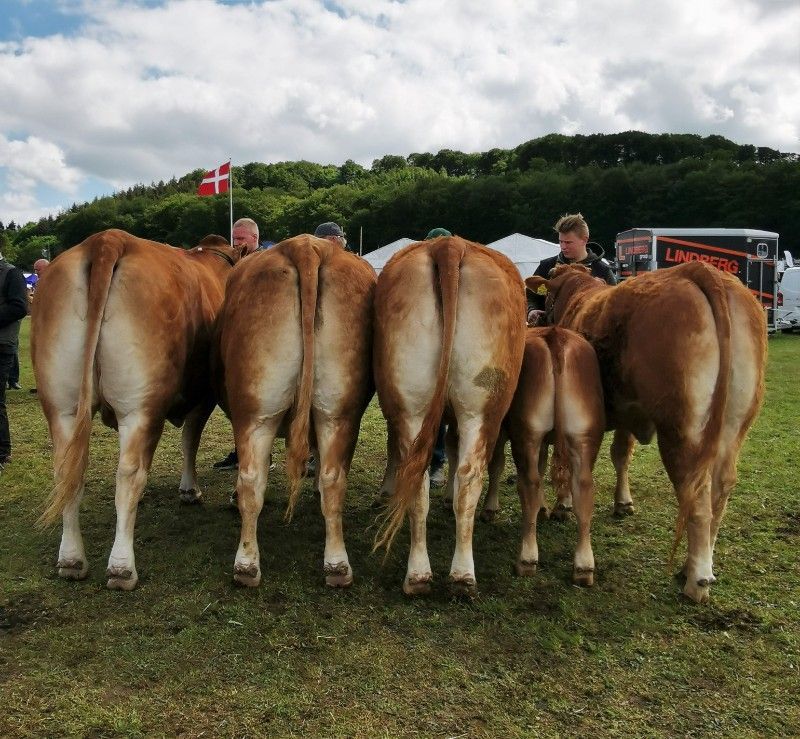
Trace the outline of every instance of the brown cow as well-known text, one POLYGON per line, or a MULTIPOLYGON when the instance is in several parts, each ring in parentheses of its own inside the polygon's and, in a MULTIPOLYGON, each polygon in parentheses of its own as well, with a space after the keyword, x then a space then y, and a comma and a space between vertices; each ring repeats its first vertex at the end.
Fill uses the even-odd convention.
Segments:
POLYGON ((728 498, 736 479, 736 461, 745 436, 757 414, 763 397, 766 350, 766 326, 761 308, 740 281, 703 263, 691 263, 638 276, 616 287, 601 286, 583 267, 557 267, 549 280, 535 276, 525 281, 533 291, 544 285, 548 291, 547 310, 556 323, 580 331, 597 351, 603 379, 608 427, 619 430, 614 461, 618 474, 626 476, 633 443, 630 434, 644 444, 657 435, 660 454, 677 496, 679 508, 673 552, 686 528, 689 549, 682 571, 686 578, 684 593, 697 602, 707 601, 713 581, 713 548, 728 498))
POLYGON ((46 416, 54 449, 55 487, 40 522, 53 523, 60 513, 64 522, 57 567, 60 577, 84 579, 89 569, 79 525, 79 507, 83 492, 93 414, 99 409, 104 424, 119 431, 120 453, 116 479, 117 528, 107 570, 109 588, 132 590, 138 582, 132 541, 137 509, 165 420, 182 426, 183 465, 179 494, 185 502, 199 501, 195 464, 201 432, 215 404, 210 379, 210 353, 213 323, 223 299, 226 279, 239 254, 220 236, 206 237, 198 247, 188 251, 141 239, 119 230, 107 230, 92 236, 55 259, 40 280, 33 309, 31 350, 40 403, 46 416))
POLYGON ((221 392, 221 401, 232 422, 239 463, 236 495, 241 516, 241 536, 234 567, 234 578, 240 585, 258 586, 261 576, 256 526, 267 486, 268 462, 274 439, 287 424, 287 467, 290 483, 289 516, 297 498, 311 440, 318 451, 317 481, 326 528, 324 572, 328 586, 350 586, 353 577, 343 538, 342 517, 346 480, 357 439, 361 417, 373 393, 371 364, 372 306, 376 276, 370 264, 327 240, 303 234, 249 257, 232 273, 219 322, 219 361, 215 372, 221 392))
POLYGON ((590 527, 594 501, 593 469, 605 430, 602 387, 596 354, 589 343, 577 333, 558 327, 528 329, 521 374, 511 406, 503 424, 504 432, 495 448, 490 467, 490 483, 482 514, 484 520, 491 520, 498 509, 499 478, 504 464, 504 439, 509 437, 517 470, 517 487, 523 515, 523 540, 516 566, 518 575, 532 575, 539 561, 536 528, 539 511, 544 509, 543 478, 546 470, 548 445, 556 445, 566 466, 565 498, 571 509, 574 502, 578 531, 578 542, 574 558, 573 583, 584 585, 593 585, 594 560, 590 538, 590 527))
POLYGON ((443 237, 410 245, 396 254, 381 273, 375 293, 375 380, 382 409, 388 423, 390 505, 384 529, 375 544, 389 546, 408 512, 411 532, 411 546, 403 589, 409 595, 429 592, 432 575, 426 544, 426 521, 429 504, 428 465, 436 432, 443 414, 457 435, 458 446, 455 493, 456 545, 450 572, 450 583, 456 593, 471 595, 477 591, 471 541, 475 511, 481 492, 482 478, 497 437, 500 424, 510 404, 519 375, 524 347, 524 290, 519 274, 509 259, 495 251, 457 237, 443 237))

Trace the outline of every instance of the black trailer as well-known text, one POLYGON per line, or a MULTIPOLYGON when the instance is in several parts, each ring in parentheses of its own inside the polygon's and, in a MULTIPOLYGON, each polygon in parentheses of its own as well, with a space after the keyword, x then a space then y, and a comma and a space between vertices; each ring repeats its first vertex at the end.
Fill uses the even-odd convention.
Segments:
POLYGON ((617 234, 616 243, 617 272, 622 279, 647 271, 674 266, 683 262, 702 261, 710 264, 737 277, 745 284, 764 307, 768 325, 774 330, 778 288, 779 234, 755 229, 701 228, 635 228, 617 234))

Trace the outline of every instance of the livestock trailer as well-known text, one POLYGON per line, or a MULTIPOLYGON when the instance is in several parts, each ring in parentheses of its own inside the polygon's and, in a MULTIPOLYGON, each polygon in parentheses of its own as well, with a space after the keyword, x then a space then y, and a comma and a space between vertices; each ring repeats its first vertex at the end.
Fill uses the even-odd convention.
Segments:
POLYGON ((778 286, 779 233, 752 229, 710 228, 635 228, 616 234, 616 256, 618 273, 622 279, 647 271, 674 266, 683 262, 700 261, 708 263, 739 278, 763 306, 769 328, 775 330, 778 286))

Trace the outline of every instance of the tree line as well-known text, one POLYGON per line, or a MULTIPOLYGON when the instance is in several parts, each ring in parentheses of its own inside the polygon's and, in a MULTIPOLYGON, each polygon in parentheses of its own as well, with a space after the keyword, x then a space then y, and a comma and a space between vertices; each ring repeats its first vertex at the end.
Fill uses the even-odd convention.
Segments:
MULTIPOLYGON (((347 230, 350 247, 357 251, 362 233, 364 254, 400 237, 423 238, 429 229, 438 225, 483 244, 515 232, 553 240, 552 225, 562 213, 582 211, 590 225, 592 238, 611 256, 616 233, 634 227, 712 227, 755 228, 779 232, 782 246, 800 256, 800 158, 768 148, 736 144, 722 136, 628 133, 566 136, 552 133, 512 148, 470 154, 447 149, 434 154, 385 155, 366 168, 349 159, 340 166, 301 161, 266 164, 257 161, 233 168, 233 217, 250 216, 258 222, 262 239, 277 241, 295 234, 309 232, 320 222, 334 220, 347 230)), ((119 227, 141 237, 188 248, 210 233, 229 234, 228 194, 204 198, 194 194, 205 170, 199 169, 167 182, 142 185, 69 208, 66 212, 25 225, 0 224, 0 251, 24 269, 44 253, 53 256, 100 230, 119 227)))

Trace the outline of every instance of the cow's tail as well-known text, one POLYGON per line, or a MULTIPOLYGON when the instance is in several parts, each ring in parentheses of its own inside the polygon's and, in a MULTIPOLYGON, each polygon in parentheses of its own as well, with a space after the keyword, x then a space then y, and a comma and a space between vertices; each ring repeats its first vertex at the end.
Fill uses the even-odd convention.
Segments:
POLYGON ((383 524, 376 537, 374 549, 385 546, 388 551, 419 491, 445 407, 448 372, 454 340, 460 267, 465 253, 465 243, 449 240, 431 252, 438 276, 438 282, 441 298, 443 322, 442 348, 432 397, 419 432, 407 448, 401 448, 397 467, 394 491, 383 524))
POLYGON ((566 393, 573 392, 571 388, 565 386, 567 381, 564 374, 565 362, 565 350, 567 335, 564 329, 553 327, 545 334, 544 339, 549 351, 552 367, 554 387, 554 452, 551 462, 550 472, 551 482, 556 492, 559 503, 570 491, 569 456, 564 429, 564 417, 563 400, 566 393))
POLYGON ((74 501, 80 491, 87 466, 92 420, 92 403, 96 355, 99 338, 114 271, 124 251, 124 241, 107 235, 103 239, 95 242, 90 251, 88 281, 88 299, 85 340, 83 352, 80 383, 73 431, 63 451, 54 461, 56 482, 38 522, 42 526, 52 525, 68 505, 74 501))
POLYGON ((684 484, 679 492, 679 509, 674 538, 669 559, 670 569, 690 515, 698 496, 706 485, 710 484, 713 462, 718 453, 725 419, 732 362, 731 320, 729 304, 723 278, 718 270, 698 262, 687 263, 688 278, 699 288, 709 303, 715 324, 719 355, 719 369, 710 403, 709 414, 702 435, 695 474, 684 484))
MULTIPOLYGON (((303 355, 300 374, 293 405, 293 413, 288 431, 286 464, 289 483, 289 498, 285 517, 287 521, 291 519, 301 486, 310 452, 309 444, 310 418, 313 390, 314 352, 314 326, 318 294, 319 270, 321 262, 319 253, 309 245, 303 244, 288 251, 288 256, 294 265, 298 273, 301 316, 303 355)), ((318 469, 321 462, 317 460, 318 469)))

